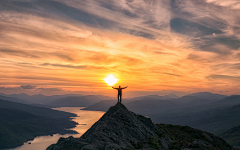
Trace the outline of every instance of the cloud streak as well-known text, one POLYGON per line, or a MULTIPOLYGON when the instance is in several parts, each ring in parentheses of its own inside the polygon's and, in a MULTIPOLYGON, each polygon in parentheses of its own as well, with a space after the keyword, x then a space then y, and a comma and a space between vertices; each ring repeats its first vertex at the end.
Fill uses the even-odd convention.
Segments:
POLYGON ((46 86, 52 89, 60 89, 68 91, 100 91, 107 92, 105 85, 102 80, 107 74, 115 74, 121 79, 119 84, 132 86, 132 90, 149 91, 173 90, 178 91, 207 91, 214 88, 218 91, 223 91, 220 81, 225 84, 229 83, 229 91, 237 85, 231 81, 238 81, 239 72, 240 28, 240 11, 238 7, 238 1, 204 0, 188 0, 184 1, 176 0, 151 0, 147 1, 141 0, 81 0, 71 0, 67 1, 61 0, 2 0, 0 4, 0 69, 0 83, 6 87, 17 87, 24 85, 46 86))

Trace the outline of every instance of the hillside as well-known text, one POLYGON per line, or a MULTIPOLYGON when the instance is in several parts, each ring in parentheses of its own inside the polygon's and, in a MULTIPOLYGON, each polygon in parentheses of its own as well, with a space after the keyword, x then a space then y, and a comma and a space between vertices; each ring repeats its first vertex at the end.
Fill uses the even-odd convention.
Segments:
POLYGON ((0 149, 5 148, 11 148, 22 145, 25 142, 37 136, 42 135, 48 135, 56 133, 64 134, 67 133, 76 133, 75 131, 67 130, 66 129, 75 127, 77 123, 70 121, 70 117, 77 116, 74 114, 68 113, 54 110, 46 108, 44 108, 28 105, 7 101, 0 99, 0 149))
POLYGON ((153 99, 147 98, 149 99, 144 99, 132 101, 126 104, 126 107, 130 110, 135 112, 136 113, 144 115, 148 115, 152 113, 157 113, 166 111, 170 109, 173 109, 179 107, 180 104, 179 103, 172 100, 165 100, 157 99, 153 99))
POLYGON ((151 95, 143 96, 135 97, 130 99, 131 101, 135 100, 148 99, 148 98, 155 99, 167 100, 168 99, 175 99, 179 97, 173 94, 169 94, 169 95, 162 96, 156 95, 151 95))
POLYGON ((0 98, 0 108, 4 108, 11 109, 21 110, 38 116, 43 116, 49 118, 67 118, 76 116, 75 114, 63 112, 61 111, 53 110, 49 108, 40 107, 24 104, 17 103, 4 100, 1 100, 0 98))
POLYGON ((7 95, 5 96, 16 98, 25 100, 29 101, 33 103, 44 104, 49 103, 55 100, 66 97, 73 96, 83 96, 79 94, 74 94, 58 95, 54 95, 48 96, 40 94, 32 95, 30 95, 23 93, 19 94, 13 94, 7 95))
POLYGON ((5 148, 11 148, 16 147, 21 145, 25 142, 37 136, 44 135, 48 135, 58 133, 62 134, 71 133, 76 133, 75 131, 67 130, 65 129, 67 128, 71 128, 75 127, 76 123, 72 121, 69 121, 69 119, 60 119, 48 118, 31 114, 23 111, 11 109, 6 109, 0 108, 0 134, 1 132, 0 141, 0 149, 5 148))
MULTIPOLYGON (((165 96, 152 95, 136 97, 129 100, 123 100, 123 102, 128 109, 137 113, 144 115, 149 115, 166 112, 167 111, 171 111, 177 109, 186 111, 185 110, 186 107, 190 107, 187 110, 191 109, 196 110, 195 108, 197 108, 201 107, 205 108, 205 105, 209 105, 214 102, 220 101, 221 99, 226 98, 226 96, 207 92, 202 92, 198 93, 195 93, 183 96, 184 97, 177 98, 173 98, 174 96, 171 97, 167 95, 165 96)), ((96 110, 107 111, 108 107, 109 107, 114 103, 109 101, 112 104, 108 104, 107 101, 103 101, 105 102, 99 102, 85 108, 85 110, 96 110)))
MULTIPOLYGON (((176 108, 179 106, 179 103, 172 100, 165 100, 149 98, 144 98, 140 100, 124 100, 123 103, 128 109, 137 113, 140 114, 149 115, 147 114, 163 112, 171 109, 176 108)), ((115 102, 117 101, 109 100, 107 101, 101 101, 92 105, 88 107, 84 108, 84 110, 88 110, 103 111, 107 111, 109 107, 117 103, 115 102)))
POLYGON ((166 131, 173 141, 170 145, 169 148, 170 149, 184 149, 187 147, 193 149, 221 149, 223 150, 232 149, 230 145, 228 144, 222 139, 210 133, 199 130, 186 126, 175 125, 167 124, 156 124, 160 127, 165 131, 166 131))
POLYGON ((203 99, 207 99, 211 100, 218 99, 219 100, 227 97, 228 96, 218 94, 214 94, 209 92, 197 92, 199 93, 194 93, 186 95, 187 96, 191 96, 203 99))
POLYGON ((240 126, 236 126, 238 127, 231 128, 231 129, 220 134, 218 135, 224 139, 230 144, 240 148, 240 126))
POLYGON ((26 104, 35 104, 32 102, 27 100, 23 100, 18 98, 6 96, 6 95, 1 93, 0 95, 0 99, 14 102, 26 104))
POLYGON ((98 102, 102 100, 108 100, 113 98, 105 96, 99 95, 87 95, 85 96, 73 96, 61 98, 53 101, 49 103, 46 103, 46 105, 54 107, 86 107, 98 102))
POLYGON ((67 137, 69 138, 60 138, 57 143, 52 145, 47 148, 47 150, 70 150, 85 149, 89 150, 104 149, 113 149, 117 150, 124 149, 147 149, 151 150, 160 149, 164 150, 178 148, 185 149, 189 148, 200 149, 216 149, 233 150, 233 148, 222 139, 209 133, 188 127, 168 125, 158 125, 153 123, 151 119, 134 113, 129 111, 123 104, 119 103, 112 107, 87 131, 79 138, 67 137))
POLYGON ((166 123, 180 125, 186 125, 199 129, 210 132, 216 134, 220 133, 233 127, 240 125, 239 114, 240 116, 240 105, 237 105, 233 106, 225 106, 213 108, 209 107, 207 110, 207 106, 201 109, 199 107, 195 109, 191 108, 188 108, 182 109, 178 111, 174 110, 159 114, 153 114, 149 115, 155 122, 160 123, 166 123))
POLYGON ((108 100, 105 100, 98 102, 83 109, 84 110, 88 110, 101 111, 105 111, 106 112, 109 108, 110 107, 116 104, 117 102, 118 101, 108 100))

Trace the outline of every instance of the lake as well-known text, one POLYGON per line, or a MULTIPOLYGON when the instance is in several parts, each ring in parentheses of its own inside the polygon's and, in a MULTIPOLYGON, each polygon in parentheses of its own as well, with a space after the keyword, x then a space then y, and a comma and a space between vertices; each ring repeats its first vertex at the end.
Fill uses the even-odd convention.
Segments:
POLYGON ((57 134, 53 134, 51 137, 50 135, 46 136, 41 136, 37 137, 32 140, 25 143, 21 146, 16 148, 8 149, 9 150, 46 150, 46 148, 52 144, 56 143, 60 137, 66 137, 64 138, 71 136, 75 137, 79 137, 89 129, 94 123, 100 119, 105 112, 99 111, 79 110, 84 108, 85 107, 63 107, 59 108, 52 108, 55 110, 63 111, 73 113, 77 115, 79 117, 73 117, 73 119, 71 119, 79 124, 75 128, 71 128, 71 130, 74 130, 78 132, 80 134, 67 134, 63 135, 57 134), (31 144, 27 144, 30 142, 31 142, 31 144))

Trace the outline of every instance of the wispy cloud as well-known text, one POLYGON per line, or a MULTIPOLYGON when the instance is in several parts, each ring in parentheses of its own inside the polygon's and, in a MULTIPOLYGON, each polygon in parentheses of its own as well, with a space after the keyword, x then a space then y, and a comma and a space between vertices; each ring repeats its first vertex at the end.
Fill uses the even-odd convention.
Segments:
POLYGON ((227 7, 230 7, 232 9, 240 9, 240 1, 238 0, 227 0, 229 1, 223 0, 206 0, 206 2, 215 4, 216 5, 227 7))
POLYGON ((240 16, 239 1, 235 0, 228 1, 216 0, 187 0, 183 1, 177 0, 148 0, 73 0, 5 0, 0 2, 0 72, 0 84, 7 87, 17 87, 34 83, 37 87, 42 86, 54 89, 59 89, 73 91, 106 91, 105 85, 102 80, 108 73, 116 73, 121 80, 119 84, 128 84, 133 90, 152 91, 166 90, 189 91, 202 91, 214 88, 219 91, 224 91, 218 82, 229 83, 229 87, 236 87, 236 83, 231 83, 238 80, 239 72, 240 36, 240 16), (226 76, 230 78, 222 78, 226 76))
POLYGON ((37 86, 27 85, 21 85, 20 88, 25 89, 35 89, 36 87, 37 86))

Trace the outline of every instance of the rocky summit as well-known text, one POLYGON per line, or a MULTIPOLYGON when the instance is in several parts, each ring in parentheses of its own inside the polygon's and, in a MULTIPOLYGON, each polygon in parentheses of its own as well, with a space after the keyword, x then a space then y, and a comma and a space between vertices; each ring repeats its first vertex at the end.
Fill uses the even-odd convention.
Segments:
POLYGON ((209 133, 198 130, 193 129, 189 129, 181 131, 181 127, 177 126, 171 126, 167 128, 163 126, 154 124, 151 119, 134 113, 130 111, 121 103, 118 103, 114 106, 109 108, 109 110, 85 133, 79 138, 67 137, 69 138, 60 138, 57 143, 52 145, 47 148, 47 150, 128 150, 132 149, 153 150, 183 149, 187 150, 196 149, 219 149, 230 150, 233 148, 223 140, 209 133), (179 134, 175 135, 175 131, 179 132, 179 134), (187 137, 185 141, 185 136, 187 137))

